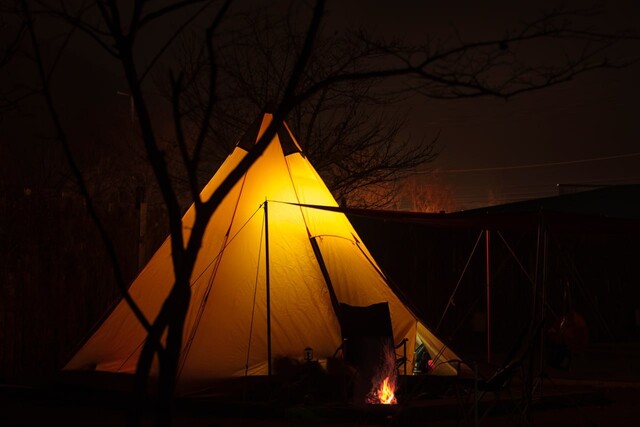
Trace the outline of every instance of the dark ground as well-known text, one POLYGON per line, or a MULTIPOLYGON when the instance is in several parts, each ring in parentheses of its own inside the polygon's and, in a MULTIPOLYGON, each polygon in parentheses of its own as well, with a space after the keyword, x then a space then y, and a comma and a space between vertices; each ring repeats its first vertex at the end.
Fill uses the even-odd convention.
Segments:
MULTIPOLYGON (((215 398, 181 399, 176 404, 174 425, 179 426, 335 426, 474 426, 473 393, 468 382, 437 387, 438 394, 420 393, 421 388, 414 384, 405 386, 405 398, 395 407, 362 406, 334 403, 317 403, 247 402, 215 398)), ((592 345, 586 353, 576 357, 568 371, 548 371, 548 377, 535 392, 528 425, 551 426, 640 426, 640 369, 637 365, 640 360, 640 345, 592 345)), ((124 426, 131 399, 122 393, 104 392, 96 393, 80 387, 62 387, 49 385, 34 386, 0 385, 0 426, 124 426)), ((509 387, 501 391, 498 399, 489 392, 478 406, 479 425, 496 426, 527 425, 527 419, 522 416, 522 383, 515 377, 509 387), (488 409, 487 417, 481 416, 488 409)), ((152 416, 147 413, 143 418, 143 425, 154 425, 152 416)))
MULTIPOLYGON (((372 426, 376 425, 403 426, 441 426, 474 425, 472 406, 461 406, 454 399, 418 401, 392 408, 359 408, 337 405, 297 405, 288 407, 261 405, 221 405, 215 402, 179 405, 175 418, 175 426, 300 426, 304 425, 323 426, 372 426), (463 414, 465 408, 469 412, 466 420, 463 414)), ((535 403, 531 416, 531 425, 554 426, 637 426, 640 419, 640 388, 597 386, 564 387, 564 389, 535 403)), ((84 398, 55 395, 9 391, 5 388, 2 392, 0 426, 117 426, 126 424, 126 403, 102 398, 89 402, 84 398)), ((493 408, 489 415, 481 420, 480 425, 497 426, 526 425, 510 400, 502 398, 500 405, 493 408)), ((153 418, 145 415, 143 425, 153 425, 153 418)), ((487 407, 482 405, 481 412, 487 407)))

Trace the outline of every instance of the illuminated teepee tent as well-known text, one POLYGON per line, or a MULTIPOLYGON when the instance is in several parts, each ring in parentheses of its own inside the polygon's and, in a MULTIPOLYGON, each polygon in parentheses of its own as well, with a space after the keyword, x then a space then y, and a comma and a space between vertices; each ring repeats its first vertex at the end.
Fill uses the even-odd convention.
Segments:
MULTIPOLYGON (((341 325, 338 318, 339 305, 366 306, 383 302, 388 303, 394 342, 407 339, 408 373, 412 370, 413 349, 418 335, 433 358, 438 357, 436 373, 454 375, 455 369, 445 361, 458 358, 423 326, 394 293, 368 251, 343 213, 309 206, 338 206, 320 177, 306 158, 284 123, 266 150, 226 197, 214 214, 206 231, 191 281, 192 297, 186 321, 178 384, 201 383, 218 378, 268 374, 270 365, 267 361, 280 356, 301 358, 306 347, 312 348, 314 357, 320 359, 331 357, 342 342, 341 325)), ((122 301, 64 368, 68 370, 92 369, 115 372, 134 373, 145 333, 127 305, 122 301)), ((130 293, 148 318, 155 318, 173 283, 170 241, 166 240, 130 287, 130 293)), ((206 200, 247 152, 270 123, 272 116, 266 113, 260 122, 256 122, 203 190, 202 197, 206 200)), ((194 208, 190 207, 183 219, 183 232, 187 235, 194 220, 194 208)))

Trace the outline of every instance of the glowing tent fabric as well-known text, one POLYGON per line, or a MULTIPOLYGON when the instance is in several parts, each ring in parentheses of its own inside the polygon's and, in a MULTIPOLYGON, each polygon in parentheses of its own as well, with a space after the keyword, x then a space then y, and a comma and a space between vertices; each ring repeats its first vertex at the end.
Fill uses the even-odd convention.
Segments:
MULTIPOLYGON (((442 352, 443 344, 421 325, 390 288, 372 257, 343 213, 305 207, 300 205, 338 206, 320 177, 305 157, 284 123, 263 155, 259 158, 223 201, 213 216, 207 229, 191 280, 192 297, 186 321, 178 384, 185 384, 235 376, 267 374, 266 231, 269 237, 269 266, 272 357, 284 356, 301 358, 306 347, 313 347, 314 357, 321 359, 331 357, 341 344, 340 326, 331 301, 331 288, 339 302, 359 307, 388 301, 395 342, 407 338, 408 359, 407 371, 411 372, 414 345, 418 331, 431 355, 441 354, 446 358, 457 358, 451 351, 442 352), (268 208, 268 223, 265 223, 265 200, 268 208), (324 276, 319 261, 320 257, 326 267, 324 276), (316 242, 320 253, 314 252, 312 240, 316 242)), ((67 364, 65 370, 93 369, 107 371, 133 373, 146 334, 125 303, 121 302, 67 364)), ((130 287, 130 293, 148 318, 155 318, 173 283, 170 242, 167 238, 130 287)), ((267 127, 273 116, 266 114, 260 123, 242 139, 202 192, 203 199, 207 199, 267 127)), ((187 236, 195 216, 193 205, 183 217, 183 230, 187 236)), ((451 374, 456 372, 448 363, 441 363, 440 374, 451 374)))

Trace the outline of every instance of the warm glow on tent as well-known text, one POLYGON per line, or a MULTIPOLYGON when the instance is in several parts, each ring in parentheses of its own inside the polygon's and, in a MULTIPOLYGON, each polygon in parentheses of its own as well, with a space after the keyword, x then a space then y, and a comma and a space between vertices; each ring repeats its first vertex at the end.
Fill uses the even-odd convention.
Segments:
MULTIPOLYGON (((389 287, 384 276, 344 214, 307 206, 338 206, 327 187, 307 159, 286 126, 282 126, 264 153, 232 189, 215 212, 205 233, 191 280, 192 298, 186 318, 178 382, 180 390, 186 390, 191 383, 226 377, 268 374, 274 357, 300 358, 302 349, 312 347, 315 360, 325 360, 333 356, 342 343, 341 329, 336 312, 336 302, 364 306, 385 302, 389 306, 394 342, 407 341, 407 348, 413 350, 419 322, 389 287)), ((121 302, 64 369, 95 369, 130 373, 135 371, 140 349, 146 335, 126 304, 121 302)), ((155 318, 173 283, 170 240, 167 238, 130 287, 130 293, 148 318, 155 318)), ((264 132, 273 117, 267 114, 240 142, 201 193, 206 200, 251 148, 259 133, 264 132)), ((184 234, 188 237, 195 214, 193 205, 183 217, 184 234)), ((422 331, 430 345, 437 346, 439 342, 424 326, 422 331)), ((409 350, 407 365, 411 373, 413 354, 409 350)))

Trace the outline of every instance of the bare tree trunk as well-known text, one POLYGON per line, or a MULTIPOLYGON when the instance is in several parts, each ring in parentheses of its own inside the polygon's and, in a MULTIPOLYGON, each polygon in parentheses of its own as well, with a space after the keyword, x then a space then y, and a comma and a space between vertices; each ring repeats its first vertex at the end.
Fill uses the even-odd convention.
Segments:
MULTIPOLYGON (((175 182, 169 170, 164 152, 161 148, 141 84, 148 72, 137 70, 135 43, 137 37, 147 25, 183 12, 192 14, 186 25, 214 2, 197 0, 176 2, 150 10, 153 6, 141 0, 132 1, 127 9, 115 0, 90 3, 94 8, 82 9, 74 16, 68 9, 46 10, 44 16, 58 18, 71 25, 71 30, 60 51, 65 50, 68 39, 76 29, 89 35, 122 66, 134 104, 142 139, 168 214, 175 282, 156 319, 150 322, 129 294, 121 273, 114 247, 93 205, 91 195, 78 168, 53 100, 50 86, 51 70, 45 70, 29 5, 21 0, 21 10, 30 36, 45 100, 54 124, 57 139, 61 142, 74 176, 80 187, 90 215, 96 226, 107 250, 120 291, 138 320, 148 332, 138 362, 134 388, 138 401, 133 410, 138 411, 149 390, 149 380, 155 356, 158 356, 157 417, 158 425, 170 425, 172 399, 175 392, 182 347, 184 324, 191 297, 190 279, 209 221, 223 199, 265 150, 285 117, 298 105, 332 87, 351 82, 402 77, 411 78, 410 89, 431 98, 459 98, 489 96, 507 98, 516 94, 551 86, 593 69, 625 65, 598 61, 599 56, 618 39, 591 32, 574 31, 565 24, 566 14, 550 15, 503 39, 472 43, 459 43, 434 50, 425 45, 418 56, 415 49, 401 49, 397 45, 374 42, 364 39, 364 50, 354 54, 329 74, 316 78, 308 67, 324 10, 324 0, 318 0, 313 8, 303 41, 279 95, 272 122, 254 146, 207 200, 200 199, 197 176, 201 149, 207 137, 213 106, 218 101, 216 87, 217 61, 212 37, 231 1, 223 2, 205 33, 204 51, 210 68, 205 111, 198 130, 194 149, 190 150, 184 136, 180 103, 184 70, 172 75, 176 143, 189 183, 189 191, 195 207, 195 221, 186 242, 183 233, 182 215, 175 182), (511 44, 532 40, 561 39, 572 37, 596 43, 596 49, 584 50, 582 55, 554 69, 544 67, 542 72, 525 66, 509 48, 511 44), (98 24, 82 18, 87 9, 97 14, 98 24), (497 78, 484 78, 490 69, 498 69, 497 78), (392 65, 381 67, 380 57, 387 58, 392 65), (505 77, 503 70, 511 66, 514 73, 505 77), (561 18, 563 23, 554 25, 553 18, 561 18)), ((347 169, 346 184, 359 172, 347 169)), ((139 413, 134 413, 130 419, 131 424, 139 423, 139 413)), ((182 30, 184 25, 169 39, 169 45, 182 30)), ((167 49, 163 46, 152 63, 167 49)))

